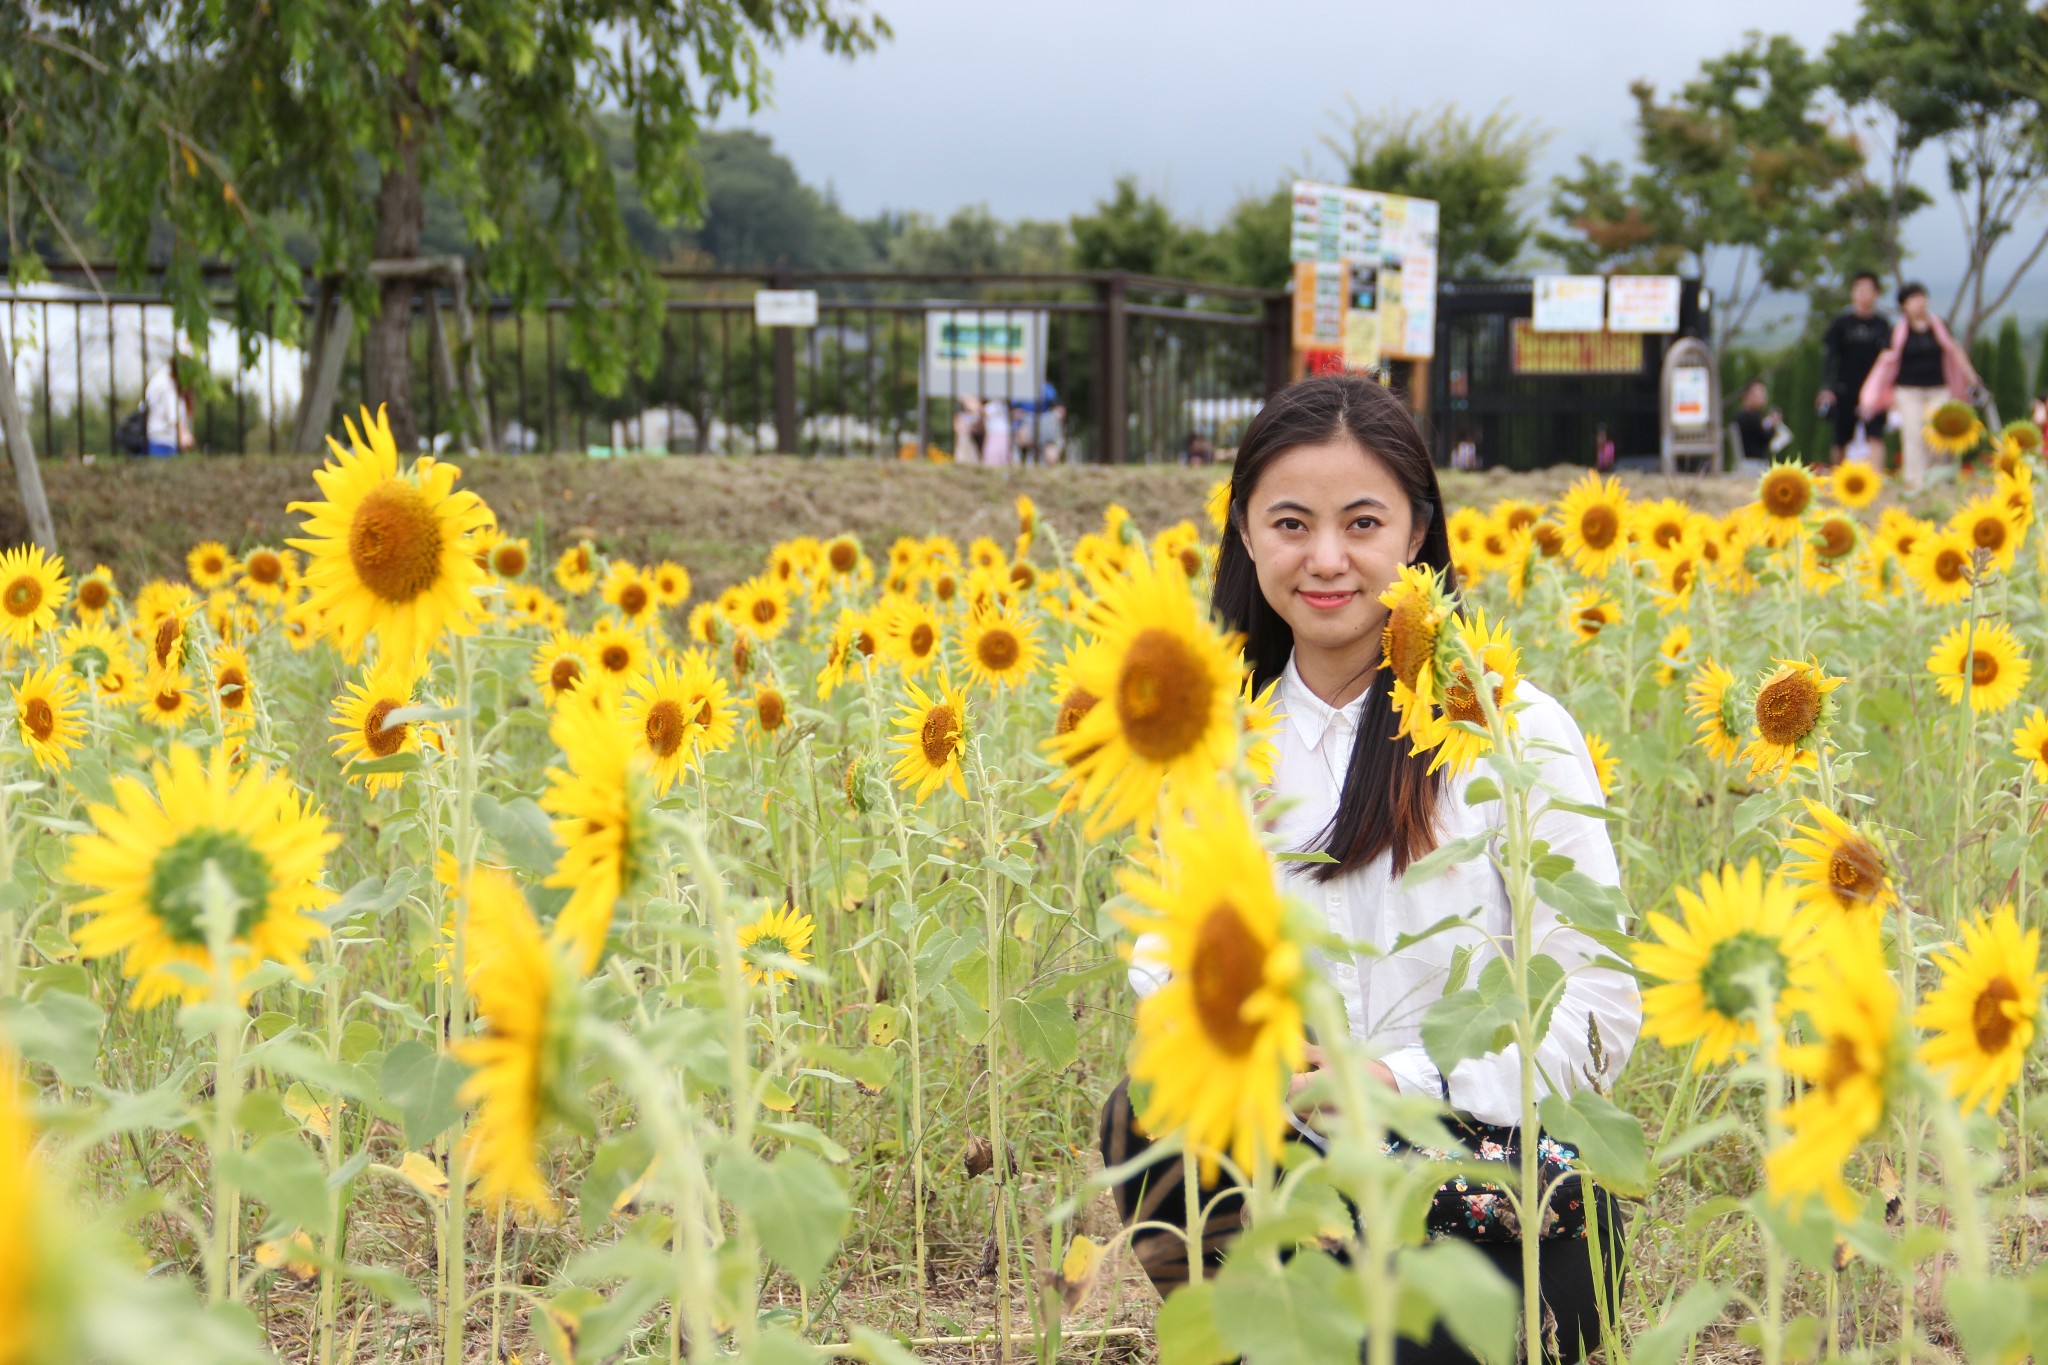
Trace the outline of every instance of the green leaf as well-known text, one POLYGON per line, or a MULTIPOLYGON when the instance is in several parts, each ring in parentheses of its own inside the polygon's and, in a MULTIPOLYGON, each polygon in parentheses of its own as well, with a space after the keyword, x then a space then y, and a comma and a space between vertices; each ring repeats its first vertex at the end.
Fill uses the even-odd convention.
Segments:
POLYGON ((1544 1131, 1576 1148, 1582 1165, 1596 1180, 1619 1193, 1637 1197, 1646 1196, 1652 1177, 1644 1131, 1640 1121, 1594 1090, 1575 1091, 1568 1100, 1554 1094, 1544 1097, 1539 1107, 1544 1131))
POLYGON ((342 1278, 363 1286, 402 1312, 426 1313, 429 1309, 427 1301, 418 1288, 402 1272, 390 1267, 349 1262, 341 1268, 342 1278))
POLYGON ((1674 1365, 1696 1336, 1721 1315, 1731 1296, 1727 1289, 1710 1283, 1695 1283, 1664 1310, 1657 1325, 1635 1337, 1629 1355, 1630 1365, 1674 1365))
POLYGON ((1449 1236, 1402 1255, 1401 1285, 1427 1300, 1450 1335, 1469 1352, 1484 1359, 1505 1360, 1513 1358, 1521 1309, 1518 1283, 1510 1282, 1473 1243, 1449 1236))
POLYGON ((645 1174, 652 1158, 651 1144, 642 1129, 633 1128, 606 1138, 598 1144, 578 1194, 580 1223, 586 1240, 595 1240, 607 1224, 620 1194, 645 1174))
POLYGON ((374 759, 352 761, 344 768, 345 776, 354 777, 393 774, 408 774, 420 770, 420 759, 416 753, 402 752, 374 759))
POLYGON ((864 1362, 868 1365, 921 1365, 919 1358, 897 1339, 865 1326, 853 1326, 849 1334, 849 1347, 843 1353, 846 1357, 864 1362))
POLYGON ((766 1120, 757 1125, 764 1131, 770 1132, 808 1148, 835 1165, 842 1165, 850 1160, 850 1153, 814 1124, 799 1120, 766 1120))
POLYGON ((553 870, 561 851, 555 839, 550 818, 531 798, 522 797, 502 803, 483 792, 474 797, 474 809, 479 824, 497 843, 513 867, 531 876, 542 877, 553 870))
POLYGON ((1619 932, 1631 910, 1626 897, 1619 887, 1598 882, 1587 874, 1573 868, 1554 878, 1538 877, 1536 884, 1539 899, 1557 910, 1566 923, 1578 928, 1611 932, 1619 932))
POLYGON ((1467 785, 1462 798, 1467 806, 1475 806, 1501 799, 1501 793, 1496 783, 1489 776, 1475 776, 1467 785))
POLYGON ((330 1196, 325 1179, 326 1173, 317 1155, 294 1135, 279 1135, 264 1139, 249 1149, 219 1155, 224 1167, 241 1191, 263 1204, 279 1220, 301 1229, 324 1230, 331 1220, 330 1196))
POLYGON ((374 1091, 368 1074, 362 1067, 349 1062, 335 1061, 292 1038, 283 1038, 274 1042, 260 1045, 248 1054, 249 1061, 327 1091, 332 1091, 357 1100, 368 1098, 374 1091))
POLYGON ((1069 1003, 1064 996, 1012 998, 1002 1002, 1001 1015, 1005 1026, 1017 1040, 1026 1056, 1056 1071, 1063 1070, 1078 1058, 1078 1038, 1069 1003))
POLYGON ((406 1134, 406 1145, 414 1150, 424 1148, 455 1122, 461 1111, 456 1095, 469 1074, 467 1067, 413 1039, 396 1045, 386 1054, 380 1073, 380 1087, 385 1097, 398 1106, 406 1134))
POLYGON ((1366 1323, 1356 1278, 1329 1256, 1311 1252, 1295 1256, 1283 1268, 1263 1258, 1239 1257, 1228 1260, 1214 1282, 1213 1317, 1223 1342, 1253 1365, 1327 1365, 1331 1362, 1356 1360, 1366 1323))
POLYGON ((776 1326, 765 1329, 758 1334, 752 1346, 738 1358, 746 1365, 817 1365, 822 1358, 818 1350, 793 1334, 787 1327, 776 1326))
POLYGON ((67 1086, 86 1087, 96 1082, 100 1035, 105 1013, 90 999, 62 991, 39 992, 33 999, 0 999, 0 1028, 25 1060, 47 1064, 67 1086))
POLYGON ((2028 1354, 2027 1296, 2015 1292, 2012 1283, 1985 1276, 1979 1278, 1956 1272, 1946 1281, 1944 1294, 1950 1317, 1962 1342, 1964 1359, 1986 1365, 2008 1365, 2028 1354))
POLYGON ((1225 1344, 1219 1334, 1214 1317, 1214 1283, 1206 1280, 1183 1285, 1167 1298, 1157 1314, 1155 1328, 1160 1365, 1227 1365, 1238 1357, 1238 1352, 1225 1344))
POLYGON ((1460 1062, 1502 1050, 1512 1039, 1512 1024, 1519 1008, 1511 996, 1489 998, 1476 988, 1448 994, 1433 1003, 1425 1013, 1420 1030, 1427 1053, 1442 1075, 1448 1076, 1460 1062))
POLYGON ((1494 837, 1489 832, 1462 838, 1440 846, 1420 860, 1410 864, 1403 874, 1401 884, 1404 889, 1420 886, 1452 867, 1485 854, 1494 837))
POLYGON ((715 1167, 714 1182, 723 1196, 752 1220, 764 1251, 802 1284, 812 1285, 832 1259, 851 1220, 851 1206, 844 1189, 826 1162, 808 1152, 786 1148, 770 1163, 747 1154, 728 1155, 715 1167))

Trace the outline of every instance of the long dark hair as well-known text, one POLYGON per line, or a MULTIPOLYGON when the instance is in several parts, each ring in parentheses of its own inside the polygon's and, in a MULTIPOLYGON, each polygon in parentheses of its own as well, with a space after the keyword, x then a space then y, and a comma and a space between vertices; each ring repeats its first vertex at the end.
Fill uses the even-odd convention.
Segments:
MULTIPOLYGON (((1408 499, 1414 521, 1427 523, 1419 552, 1412 562, 1441 571, 1447 584, 1454 582, 1436 471, 1416 422, 1400 398, 1389 389, 1360 375, 1324 374, 1299 381, 1268 400, 1248 426, 1241 441, 1230 481, 1229 527, 1223 535, 1211 609, 1226 628, 1243 633, 1256 688, 1262 690, 1284 672, 1294 645, 1291 628, 1266 600, 1244 541, 1249 497, 1272 460, 1294 448, 1349 438, 1393 473, 1408 499)), ((1395 738, 1399 722, 1391 706, 1391 676, 1383 659, 1365 700, 1335 816, 1313 846, 1337 860, 1314 865, 1313 876, 1324 881, 1365 866, 1390 849, 1396 875, 1436 847, 1436 817, 1443 779, 1428 772, 1429 754, 1411 755, 1409 742, 1395 738)))

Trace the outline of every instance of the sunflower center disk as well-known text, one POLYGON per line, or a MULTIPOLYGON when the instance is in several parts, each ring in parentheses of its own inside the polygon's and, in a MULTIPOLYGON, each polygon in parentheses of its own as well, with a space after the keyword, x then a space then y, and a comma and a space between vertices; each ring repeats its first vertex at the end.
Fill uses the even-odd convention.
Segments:
POLYGON ((1966 564, 1965 556, 1953 549, 1942 549, 1937 556, 1934 565, 1934 573, 1937 579, 1945 583, 1952 583, 1958 581, 1963 577, 1966 564))
POLYGON ((1774 745, 1791 746, 1804 740, 1818 720, 1822 703, 1820 692, 1807 677, 1797 674, 1769 682, 1759 693, 1754 707, 1759 732, 1765 740, 1774 745))
POLYGON ((935 643, 935 635, 931 625, 920 623, 913 628, 908 641, 911 653, 916 657, 922 658, 930 652, 935 643))
POLYGON ((349 558, 359 580, 369 592, 388 603, 409 603, 433 586, 440 576, 440 558, 443 546, 441 525, 425 495, 401 480, 388 480, 362 498, 351 523, 348 539, 349 558))
POLYGON ((54 713, 47 699, 37 696, 29 699, 23 709, 22 718, 24 724, 37 741, 48 742, 53 735, 56 723, 54 713))
POLYGON ((1075 687, 1060 703, 1055 722, 1055 735, 1064 735, 1074 730, 1080 722, 1097 704, 1099 699, 1083 689, 1075 687))
POLYGON ((1971 676, 1973 686, 1979 688, 1986 687, 1997 679, 1999 672, 1999 662, 1996 656, 1983 650, 1973 650, 1971 658, 1971 676))
POLYGON ((24 617, 34 613, 42 604, 44 593, 41 582, 32 576, 25 575, 10 581, 4 593, 4 605, 10 615, 24 617))
POLYGON ((1590 507, 1582 514, 1579 524, 1580 537, 1587 547, 1596 551, 1606 550, 1615 542, 1620 530, 1620 520, 1614 509, 1603 504, 1590 507))
POLYGON ((2000 518, 1986 517, 1978 520, 1972 528, 1972 540, 1975 545, 1994 552, 2001 550, 2007 537, 2005 524, 2000 518))
POLYGON ((1128 650, 1118 682, 1117 707, 1121 728, 1130 747, 1142 757, 1155 762, 1169 762, 1191 751, 1206 731, 1216 685, 1189 644, 1165 630, 1152 628, 1139 633, 1128 650))
POLYGON ((1711 1007, 1726 1018, 1741 1019, 1758 1006, 1755 987, 1759 970, 1764 974, 1774 999, 1781 991, 1785 980, 1785 960, 1776 940, 1745 929, 1713 945, 1700 975, 1701 989, 1711 1007))
POLYGON ((550 684, 556 692, 565 691, 582 678, 582 668, 580 662, 570 657, 563 657, 556 660, 550 670, 550 684))
POLYGON ((1972 1027, 1979 1049, 1987 1054, 1995 1054, 2005 1050, 2016 1026, 2006 1006, 2019 1000, 2016 985, 2007 977, 1999 975, 1991 978, 1977 996, 1972 1009, 1972 1027))
POLYGON ((1838 1035, 1829 1039, 1820 1083, 1823 1093, 1832 1096, 1865 1071, 1854 1040, 1845 1036, 1838 1035))
POLYGON ((250 557, 245 566, 249 578, 254 582, 266 586, 275 584, 282 577, 282 566, 276 556, 265 553, 261 553, 250 557))
POLYGON ((222 670, 217 682, 217 687, 223 707, 233 710, 243 709, 247 706, 248 692, 246 680, 239 669, 222 670))
POLYGON ((830 548, 829 559, 831 567, 836 573, 843 574, 851 572, 857 564, 857 552, 853 547, 844 543, 836 543, 830 548))
POLYGON ((1015 636, 1006 630, 995 629, 982 636, 976 649, 980 662, 990 671, 1000 673, 1008 670, 1017 663, 1021 652, 1019 644, 1015 636))
POLYGON ((402 703, 389 699, 378 700, 365 717, 362 728, 364 744, 378 758, 391 756, 400 750, 404 744, 410 727, 406 724, 386 726, 386 719, 391 712, 399 708, 402 703))
POLYGON ((1411 690, 1415 689, 1423 665, 1435 650, 1436 632, 1433 614, 1424 610, 1411 598, 1406 598, 1393 609, 1388 621, 1386 648, 1395 678, 1411 690))
POLYGON ((942 703, 929 708, 920 731, 920 744, 925 761, 933 768, 943 767, 954 755, 959 729, 958 719, 951 705, 942 703))
POLYGON ((268 860, 239 832, 204 827, 185 833, 158 854, 150 872, 146 903, 168 937, 180 943, 204 947, 208 941, 204 923, 206 866, 214 867, 237 903, 233 938, 243 941, 264 916, 274 883, 268 860))
POLYGON ((620 645, 611 645, 602 650, 601 663, 607 671, 617 673, 625 671, 631 663, 631 652, 627 647, 620 645))
POLYGON ((182 636, 182 622, 175 616, 167 616, 159 624, 154 635, 152 649, 153 657, 160 668, 169 668, 182 636))
MULTIPOLYGON (((90 610, 100 610, 107 606, 111 598, 104 583, 96 579, 88 579, 79 587, 78 600, 80 605, 90 610)), ((10 587, 10 611, 12 589, 10 587)))
POLYGON ((1219 904, 1203 921, 1197 935, 1189 978, 1194 1009, 1207 1035, 1219 1050, 1235 1058, 1249 1054, 1260 1032, 1257 1024, 1243 1018, 1244 1006, 1261 987, 1264 979, 1265 948, 1246 926, 1235 907, 1226 901, 1219 904))
POLYGON ((1810 500, 1811 494, 1805 480, 1801 477, 1780 475, 1767 479, 1761 493, 1761 500, 1773 516, 1785 519, 1795 518, 1804 512, 1810 500))
POLYGON ((772 692, 761 695, 757 700, 757 714, 762 730, 771 732, 780 728, 786 717, 786 708, 781 695, 772 692))
POLYGON ((621 610, 630 616, 636 616, 647 608, 649 598, 644 587, 638 584, 629 584, 621 593, 619 603, 621 610))
POLYGON ((758 623, 764 625, 772 623, 778 616, 778 606, 772 598, 762 596, 754 602, 751 609, 752 618, 758 623))
POLYGON ((494 554, 494 564, 497 572, 503 577, 515 577, 523 573, 526 567, 526 556, 517 546, 500 546, 494 554))
POLYGON ((687 728, 680 704, 667 699, 656 702, 649 710, 644 727, 645 736, 651 751, 658 758, 672 757, 681 746, 687 728))
POLYGON ((1829 883, 1837 900, 1853 907, 1867 904, 1876 896, 1883 883, 1883 865, 1876 852, 1860 839, 1843 844, 1834 851, 1829 863, 1829 883))

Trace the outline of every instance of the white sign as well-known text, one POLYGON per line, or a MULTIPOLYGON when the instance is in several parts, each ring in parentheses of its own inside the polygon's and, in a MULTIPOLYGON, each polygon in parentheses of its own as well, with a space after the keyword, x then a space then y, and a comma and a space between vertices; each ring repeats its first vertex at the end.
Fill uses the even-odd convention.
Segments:
POLYGON ((1602 276, 1538 275, 1533 280, 1532 327, 1538 332, 1599 332, 1605 326, 1606 280, 1602 276))
POLYGON ((1607 326, 1610 331, 1653 334, 1668 334, 1677 332, 1679 323, 1680 280, 1674 276, 1633 276, 1615 275, 1608 282, 1607 326))
POLYGON ((756 325, 763 327, 815 327, 818 323, 818 296, 816 290, 779 290, 765 289, 756 291, 754 299, 756 325))
MULTIPOLYGON (((1291 193, 1290 259, 1296 263, 1347 267, 1351 294, 1345 299, 1333 333, 1342 336, 1347 365, 1374 364, 1381 353, 1400 359, 1427 359, 1433 354, 1438 260, 1439 205, 1434 201, 1306 181, 1295 181, 1291 193)), ((1320 349, 1337 344, 1334 340, 1304 341, 1303 329, 1297 325, 1296 346, 1320 349)))
POLYGON ((934 309, 926 313, 924 370, 928 397, 974 396, 1032 402, 1041 398, 1044 382, 1048 315, 1044 311, 1009 308, 953 308, 934 309))
POLYGON ((1709 395, 1709 371, 1703 366, 1681 366, 1670 371, 1670 425, 1675 428, 1702 428, 1708 424, 1709 395))

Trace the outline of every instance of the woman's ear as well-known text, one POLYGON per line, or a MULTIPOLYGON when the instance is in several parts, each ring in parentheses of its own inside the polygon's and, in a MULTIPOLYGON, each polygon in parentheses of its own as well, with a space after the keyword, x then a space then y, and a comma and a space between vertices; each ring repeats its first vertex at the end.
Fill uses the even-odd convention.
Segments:
POLYGON ((1227 514, 1229 526, 1235 528, 1248 559, 1255 563, 1256 559, 1245 522, 1245 518, 1235 503, 1229 506, 1227 514))

